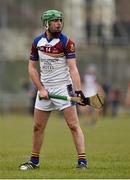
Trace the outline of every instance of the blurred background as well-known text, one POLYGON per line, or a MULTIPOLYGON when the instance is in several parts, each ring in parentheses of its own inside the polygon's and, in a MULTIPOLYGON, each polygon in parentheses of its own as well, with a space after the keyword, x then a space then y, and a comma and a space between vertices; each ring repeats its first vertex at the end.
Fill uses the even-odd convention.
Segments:
MULTIPOLYGON (((27 67, 29 58, 30 50, 33 39, 36 35, 41 34, 43 30, 42 24, 40 17, 42 12, 49 9, 55 9, 63 11, 65 19, 63 32, 75 41, 77 52, 77 61, 82 80, 83 80, 88 65, 93 64, 96 68, 96 74, 99 84, 104 88, 106 95, 106 107, 111 104, 114 109, 113 115, 116 115, 117 106, 121 107, 117 110, 124 111, 129 111, 130 103, 130 57, 130 0, 67 0, 63 1, 59 0, 49 0, 45 1, 41 0, 0 0, 0 115, 12 112, 28 112, 32 113, 32 107, 31 107, 33 95, 35 95, 35 88, 30 82, 28 75, 27 67)), ((104 110, 104 115, 106 115, 106 110, 104 110)))

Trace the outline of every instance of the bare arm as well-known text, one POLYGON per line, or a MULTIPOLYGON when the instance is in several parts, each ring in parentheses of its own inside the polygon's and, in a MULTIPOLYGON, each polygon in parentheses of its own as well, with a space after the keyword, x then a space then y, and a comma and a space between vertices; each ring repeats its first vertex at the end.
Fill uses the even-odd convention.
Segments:
POLYGON ((79 73, 77 68, 76 61, 75 59, 70 59, 67 61, 69 68, 70 73, 74 86, 74 87, 76 91, 80 91, 81 89, 81 82, 79 73))
POLYGON ((45 98, 48 99, 48 93, 45 89, 40 80, 39 74, 36 67, 37 65, 37 61, 35 61, 29 60, 28 69, 29 75, 32 80, 39 91, 40 92, 40 96, 45 98))
POLYGON ((81 85, 81 81, 78 69, 77 70, 76 60, 74 59, 69 59, 68 62, 69 69, 72 80, 74 85, 75 91, 75 92, 77 95, 77 97, 81 97, 81 102, 77 104, 82 105, 84 105, 82 106, 86 105, 85 98, 84 94, 83 94, 81 85))

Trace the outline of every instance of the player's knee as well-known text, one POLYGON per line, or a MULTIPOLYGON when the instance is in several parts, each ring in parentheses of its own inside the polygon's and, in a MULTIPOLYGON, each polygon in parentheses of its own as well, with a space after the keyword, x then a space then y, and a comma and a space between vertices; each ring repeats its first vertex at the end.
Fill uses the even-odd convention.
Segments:
POLYGON ((42 130, 42 126, 39 124, 35 124, 34 127, 34 132, 41 131, 42 130))
POLYGON ((78 127, 78 124, 76 123, 71 123, 73 124, 69 124, 69 127, 71 131, 77 131, 78 127))

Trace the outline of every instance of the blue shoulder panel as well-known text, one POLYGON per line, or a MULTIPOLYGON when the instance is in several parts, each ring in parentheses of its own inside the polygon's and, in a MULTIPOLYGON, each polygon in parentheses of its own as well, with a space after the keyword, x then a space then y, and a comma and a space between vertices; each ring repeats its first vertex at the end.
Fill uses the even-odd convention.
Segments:
POLYGON ((59 37, 60 41, 62 42, 63 48, 65 48, 68 40, 67 36, 65 36, 65 35, 61 33, 59 37))
POLYGON ((44 34, 42 34, 38 36, 34 39, 34 43, 33 41, 35 47, 37 47, 37 45, 39 41, 43 36, 44 38, 44 34))

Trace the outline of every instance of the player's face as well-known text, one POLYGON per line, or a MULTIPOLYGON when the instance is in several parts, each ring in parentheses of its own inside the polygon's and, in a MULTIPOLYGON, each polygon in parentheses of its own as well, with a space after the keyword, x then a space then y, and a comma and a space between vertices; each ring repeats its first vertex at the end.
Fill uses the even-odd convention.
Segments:
POLYGON ((55 20, 51 20, 49 23, 49 31, 52 33, 60 33, 62 30, 63 24, 62 19, 53 19, 55 20))

